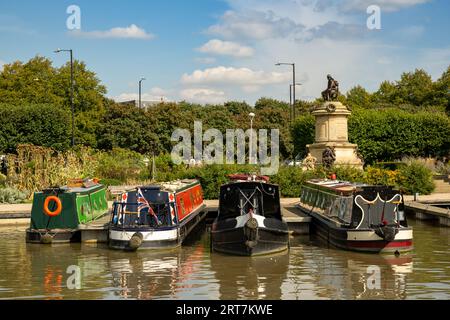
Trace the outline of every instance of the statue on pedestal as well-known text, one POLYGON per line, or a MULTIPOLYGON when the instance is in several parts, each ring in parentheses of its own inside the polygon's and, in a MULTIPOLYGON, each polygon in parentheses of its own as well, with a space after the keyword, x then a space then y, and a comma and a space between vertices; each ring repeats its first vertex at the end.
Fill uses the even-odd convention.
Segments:
POLYGON ((316 157, 312 156, 310 152, 309 151, 307 156, 303 161, 303 169, 306 170, 314 170, 316 165, 317 159, 316 157))
POLYGON ((331 75, 327 75, 328 83, 328 85, 326 90, 322 92, 322 96, 325 101, 336 101, 339 95, 339 84, 331 75))
POLYGON ((332 167, 336 160, 336 156, 335 152, 333 148, 328 147, 323 151, 322 158, 322 162, 325 168, 329 168, 328 169, 332 167))

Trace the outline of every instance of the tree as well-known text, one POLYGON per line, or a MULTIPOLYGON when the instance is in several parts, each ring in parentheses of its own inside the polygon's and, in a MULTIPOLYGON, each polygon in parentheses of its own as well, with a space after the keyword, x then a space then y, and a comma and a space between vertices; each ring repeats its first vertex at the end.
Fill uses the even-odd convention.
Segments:
POLYGON ((101 121, 101 125, 97 135, 98 147, 105 150, 111 150, 115 148, 124 148, 141 153, 141 154, 150 153, 158 154, 161 149, 159 145, 159 140, 157 134, 155 134, 153 124, 153 119, 147 116, 145 111, 133 105, 128 105, 110 104, 101 121))
POLYGON ((30 104, 18 106, 12 105, 0 104, 0 151, 4 152, 13 153, 19 144, 32 144, 38 146, 49 147, 59 151, 65 150, 70 146, 69 123, 69 115, 67 110, 52 105, 38 104, 30 104))
POLYGON ((26 63, 18 61, 3 66, 3 70, 0 73, 0 101, 11 105, 32 104, 37 104, 41 103, 59 105, 63 104, 64 96, 58 95, 55 89, 55 82, 57 71, 52 65, 51 61, 43 57, 37 56, 26 63))
POLYGON ((352 109, 357 108, 369 108, 371 105, 371 94, 366 91, 362 86, 358 85, 349 90, 346 95, 347 101, 348 106, 352 108, 352 109))

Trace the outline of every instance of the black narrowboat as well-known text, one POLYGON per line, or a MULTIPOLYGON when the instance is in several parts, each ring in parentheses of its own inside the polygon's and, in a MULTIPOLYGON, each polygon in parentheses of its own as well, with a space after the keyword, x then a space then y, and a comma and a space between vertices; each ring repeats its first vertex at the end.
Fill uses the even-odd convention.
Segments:
POLYGON ((335 247, 347 250, 372 253, 393 253, 397 255, 401 253, 411 251, 413 247, 413 229, 409 227, 405 216, 403 196, 399 191, 389 186, 372 186, 364 184, 356 184, 344 181, 316 179, 306 182, 302 187, 301 197, 299 205, 300 209, 312 217, 312 232, 335 247))
POLYGON ((212 226, 211 232, 212 250, 224 253, 245 256, 264 255, 287 250, 289 246, 289 236, 287 223, 282 218, 279 191, 278 185, 270 184, 268 177, 249 175, 231 175, 231 182, 221 186, 218 215, 212 226))

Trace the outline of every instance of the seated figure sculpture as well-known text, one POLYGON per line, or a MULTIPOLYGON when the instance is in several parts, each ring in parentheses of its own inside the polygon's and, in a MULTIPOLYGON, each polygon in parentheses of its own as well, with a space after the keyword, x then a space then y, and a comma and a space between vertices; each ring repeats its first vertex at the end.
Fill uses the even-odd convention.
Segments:
POLYGON ((327 89, 326 90, 322 92, 322 96, 325 101, 336 101, 339 95, 339 82, 334 79, 333 79, 331 75, 327 75, 328 83, 327 89))

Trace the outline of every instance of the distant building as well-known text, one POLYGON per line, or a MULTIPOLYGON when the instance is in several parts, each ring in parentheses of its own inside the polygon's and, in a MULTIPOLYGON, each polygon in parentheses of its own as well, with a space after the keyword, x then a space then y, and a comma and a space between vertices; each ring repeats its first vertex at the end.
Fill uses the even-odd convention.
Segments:
MULTIPOLYGON (((160 100, 155 100, 147 101, 149 100, 144 101, 144 100, 141 101, 141 105, 143 109, 147 109, 155 106, 162 103, 168 102, 169 101, 163 99, 163 98, 160 100)), ((126 101, 116 102, 120 105, 134 105, 137 107, 139 107, 139 100, 128 100, 130 101, 126 101)))

